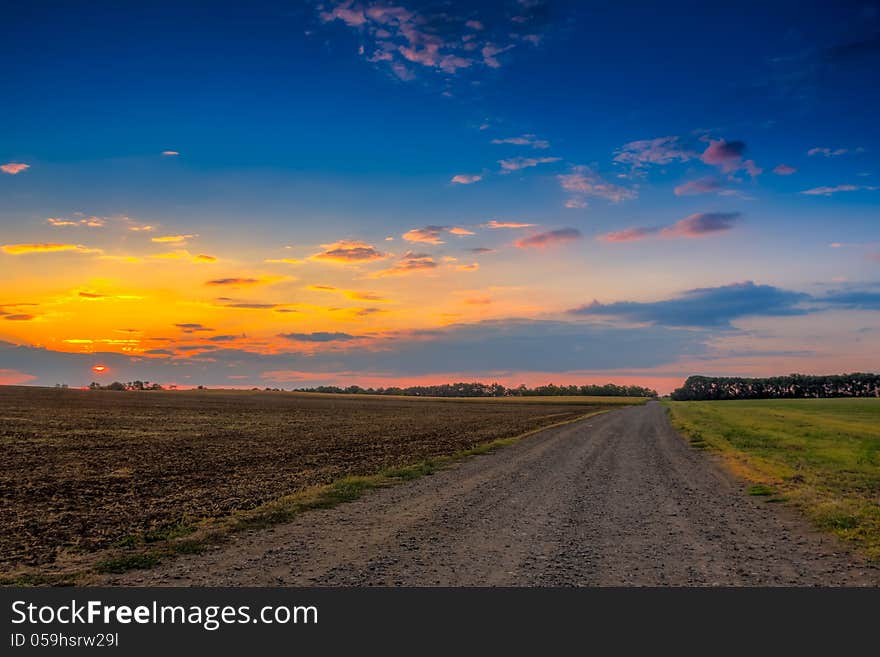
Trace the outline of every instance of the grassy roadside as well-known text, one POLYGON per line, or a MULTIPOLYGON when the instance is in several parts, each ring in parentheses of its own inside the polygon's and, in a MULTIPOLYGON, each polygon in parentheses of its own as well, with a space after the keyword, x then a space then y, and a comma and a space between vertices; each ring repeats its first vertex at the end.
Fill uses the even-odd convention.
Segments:
POLYGON ((33 586, 86 584, 96 576, 150 568, 175 555, 200 553, 222 544, 238 532, 258 529, 290 521, 305 511, 326 508, 357 499, 370 490, 394 485, 430 474, 467 458, 491 452, 543 431, 568 424, 611 411, 612 407, 543 426, 515 436, 492 440, 468 449, 401 467, 382 470, 373 475, 341 478, 326 485, 308 488, 292 495, 281 497, 252 509, 240 511, 220 518, 202 518, 196 521, 176 525, 144 535, 125 537, 112 549, 89 555, 74 566, 55 572, 26 572, 0 579, 0 586, 33 586))
POLYGON ((685 436, 695 448, 708 449, 719 454, 732 472, 750 483, 747 493, 774 502, 786 502, 800 509, 820 528, 838 535, 873 560, 880 560, 880 399, 813 399, 809 400, 756 400, 696 402, 666 402, 674 427, 685 436))

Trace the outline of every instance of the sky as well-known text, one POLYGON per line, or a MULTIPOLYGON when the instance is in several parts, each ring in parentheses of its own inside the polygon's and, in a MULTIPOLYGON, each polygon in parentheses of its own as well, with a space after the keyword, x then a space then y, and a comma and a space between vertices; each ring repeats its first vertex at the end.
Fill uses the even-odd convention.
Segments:
POLYGON ((37 1, 0 7, 0 99, 0 384, 69 385, 140 379, 181 386, 304 387, 323 384, 381 386, 479 380, 515 385, 616 382, 672 391, 690 374, 745 376, 880 370, 880 86, 880 4, 859 3, 607 3, 519 0, 488 2, 439 1, 57 2, 37 1))

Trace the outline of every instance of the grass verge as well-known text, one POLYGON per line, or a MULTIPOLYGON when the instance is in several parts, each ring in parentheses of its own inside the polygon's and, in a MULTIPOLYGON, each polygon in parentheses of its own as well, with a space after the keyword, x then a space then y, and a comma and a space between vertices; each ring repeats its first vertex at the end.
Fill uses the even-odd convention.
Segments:
POLYGON ((802 510, 816 526, 839 536, 872 560, 880 560, 880 399, 813 399, 809 400, 760 400, 693 402, 666 402, 673 426, 696 448, 707 449, 719 454, 729 469, 748 483, 747 494, 763 498, 770 502, 786 502, 802 510))
POLYGON ((543 431, 575 422, 614 410, 610 408, 589 413, 534 429, 516 436, 489 441, 464 450, 401 467, 386 469, 373 475, 341 478, 326 485, 309 488, 291 495, 281 497, 251 509, 238 511, 220 518, 203 518, 190 522, 183 522, 139 536, 126 536, 119 540, 114 548, 94 555, 91 563, 80 568, 54 573, 22 573, 0 579, 0 586, 36 586, 85 584, 99 575, 120 574, 131 570, 151 568, 176 555, 200 553, 222 544, 239 531, 256 530, 293 520, 298 514, 315 509, 324 509, 357 499, 370 490, 394 485, 428 475, 467 458, 492 452, 543 431))

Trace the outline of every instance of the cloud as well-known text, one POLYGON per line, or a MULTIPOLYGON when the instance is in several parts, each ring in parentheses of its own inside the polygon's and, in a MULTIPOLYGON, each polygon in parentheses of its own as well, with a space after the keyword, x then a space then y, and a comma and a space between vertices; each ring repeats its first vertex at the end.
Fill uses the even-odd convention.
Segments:
POLYGON ((0 246, 0 250, 8 254, 15 255, 38 253, 73 252, 85 254, 101 253, 101 249, 88 248, 82 245, 54 243, 22 243, 18 244, 8 244, 0 246))
POLYGON ((163 157, 164 156, 178 156, 181 154, 177 151, 171 150, 167 150, 162 152, 163 157))
POLYGON ((598 236, 597 239, 601 241, 612 242, 620 242, 635 241, 643 239, 657 233, 660 229, 656 227, 633 227, 619 231, 611 232, 598 236))
POLYGON ((349 299, 357 301, 363 301, 384 302, 388 300, 375 293, 351 290, 340 289, 333 286, 323 285, 312 285, 307 288, 312 291, 338 293, 349 299))
POLYGON ((687 182, 675 187, 674 192, 676 196, 696 195, 708 193, 717 192, 724 189, 724 184, 716 178, 710 177, 706 177, 687 182))
POLYGON ((476 247, 468 249, 469 252, 479 255, 484 254, 495 252, 495 249, 487 247, 476 247))
POLYGON ((170 235, 155 237, 151 238, 151 241, 157 243, 181 243, 193 238, 198 237, 198 235, 192 234, 181 234, 179 235, 170 235))
POLYGON ((264 262, 274 264, 301 264, 304 262, 302 259, 292 258, 276 258, 272 259, 265 259, 264 262))
POLYGON ((665 227, 633 227, 622 230, 599 235, 596 239, 607 242, 624 242, 641 240, 656 235, 668 238, 697 238, 713 233, 726 231, 732 229, 734 224, 740 219, 742 213, 734 212, 727 213, 717 212, 696 213, 665 227))
POLYGON ((667 136, 653 139, 629 142, 617 151, 613 159, 616 162, 630 165, 634 169, 639 169, 651 165, 665 165, 676 161, 686 162, 697 157, 697 153, 682 146, 678 136, 667 136))
POLYGON ((748 317, 761 316, 771 317, 803 315, 810 311, 799 306, 812 298, 808 295, 767 285, 757 285, 752 280, 716 287, 691 289, 674 298, 651 302, 622 301, 605 304, 596 301, 569 311, 574 314, 588 316, 609 316, 635 322, 677 327, 731 328, 731 321, 748 317))
POLYGON ((615 203, 636 198, 638 193, 634 190, 607 182, 600 176, 588 167, 580 165, 572 167, 571 173, 558 175, 557 178, 562 188, 566 191, 585 196, 600 197, 615 203))
POLYGON ((342 240, 331 244, 323 244, 324 251, 310 256, 310 259, 342 264, 357 264, 385 259, 388 255, 379 251, 373 246, 364 242, 349 240, 342 240))
POLYGON ((400 276, 413 273, 433 270, 439 266, 432 256, 428 254, 409 251, 404 254, 400 260, 391 267, 375 273, 374 277, 400 276))
POLYGON ((193 257, 193 261, 199 263, 213 263, 217 261, 217 258, 214 256, 203 254, 199 254, 193 257))
POLYGON ((174 356, 174 352, 170 350, 164 349, 150 349, 143 352, 147 355, 156 356, 174 356))
POLYGON ((455 268, 458 271, 469 272, 476 271, 480 269, 480 264, 475 262, 475 263, 456 265, 455 268))
POLYGON ((825 147, 813 147, 806 152, 809 157, 820 155, 827 158, 840 156, 851 152, 846 148, 833 149, 825 147))
POLYGON ((416 78, 416 70, 426 69, 438 74, 449 76, 482 67, 499 68, 503 63, 499 56, 522 43, 538 45, 546 18, 542 12, 531 11, 525 15, 508 16, 492 11, 491 20, 485 20, 469 11, 469 15, 461 16, 442 4, 434 6, 423 3, 416 9, 380 2, 357 2, 353 0, 337 0, 318 5, 320 20, 325 23, 339 22, 357 31, 362 43, 358 53, 369 62, 388 66, 397 78, 407 81, 416 78))
POLYGON ((36 315, 26 314, 7 314, 3 313, 3 319, 13 321, 27 321, 35 319, 36 315))
POLYGON ((244 277, 230 277, 210 280, 205 282, 205 285, 214 286, 251 286, 269 282, 265 279, 252 278, 244 277))
POLYGON ((533 134, 526 134, 517 137, 497 138, 491 140, 492 144, 500 145, 504 144, 524 146, 529 146, 535 149, 544 149, 549 148, 550 144, 547 140, 539 139, 533 134))
POLYGON ((536 226, 538 224, 509 221, 505 221, 491 220, 481 226, 493 229, 516 229, 532 227, 536 226))
POLYGON ((738 140, 728 141, 724 139, 713 140, 709 139, 709 144, 701 156, 701 160, 707 164, 717 166, 725 173, 731 173, 744 169, 752 178, 760 175, 762 171, 753 160, 743 160, 747 145, 744 141, 738 140))
POLYGON ((281 334, 278 336, 289 340, 303 342, 318 342, 322 343, 329 342, 348 341, 357 339, 357 336, 351 334, 340 332, 315 332, 311 333, 293 333, 281 334))
POLYGON ((445 233, 461 236, 473 235, 474 233, 468 229, 452 226, 446 226, 430 225, 423 228, 413 229, 401 235, 403 239, 410 242, 425 243, 435 245, 440 245, 445 243, 440 237, 445 233))
POLYGON ((215 330, 205 326, 199 323, 175 323, 174 326, 180 329, 185 333, 200 332, 210 332, 215 330))
POLYGON ((865 191, 874 191, 880 188, 873 186, 866 186, 847 184, 840 184, 842 185, 830 186, 822 186, 802 191, 799 193, 806 195, 813 195, 830 196, 836 193, 842 192, 865 191))
POLYGON ((773 173, 777 175, 784 176, 788 176, 793 174, 797 172, 797 168, 784 164, 780 164, 773 168, 773 173))
POLYGON ((536 158, 518 157, 513 158, 498 160, 503 173, 508 173, 522 169, 535 167, 541 164, 558 162, 562 158, 556 157, 540 157, 536 158))
POLYGON ((694 213, 670 226, 662 229, 661 234, 665 236, 690 238, 703 236, 708 234, 730 230, 741 217, 741 212, 709 212, 705 213, 694 213))
POLYGON ((215 342, 225 342, 234 341, 245 336, 231 335, 216 335, 207 338, 208 341, 215 342))
POLYGON ((451 183, 455 184, 459 184, 466 185, 473 184, 482 180, 483 176, 478 174, 457 174, 451 178, 451 183))
POLYGON ((582 235, 580 231, 574 228, 564 228, 540 233, 517 240, 514 244, 517 248, 523 249, 536 248, 544 248, 562 244, 581 239, 582 235))
POLYGON ((211 352, 211 360, 194 360, 184 357, 137 355, 105 352, 69 353, 0 342, 0 360, 5 367, 31 377, 34 384, 49 385, 59 382, 85 386, 91 379, 91 367, 97 359, 109 367, 118 379, 214 385, 228 384, 232 372, 238 385, 262 385, 287 371, 302 371, 304 380, 319 385, 335 372, 353 372, 360 378, 378 374, 401 377, 468 373, 481 378, 496 372, 568 372, 593 369, 610 370, 649 368, 675 362, 684 356, 706 353, 705 336, 691 329, 661 327, 611 327, 575 319, 571 321, 542 321, 512 318, 449 326, 428 332, 401 332, 384 341, 381 349, 362 349, 358 340, 329 342, 336 347, 328 352, 314 347, 320 344, 291 340, 289 352, 259 353, 224 347, 211 352))
POLYGON ((30 165, 23 163, 10 162, 2 165, 0 165, 0 171, 7 174, 12 175, 16 175, 29 169, 30 165))
POLYGON ((92 216, 78 219, 70 219, 51 217, 47 218, 46 222, 55 227, 81 227, 98 228, 106 226, 106 219, 99 217, 92 216))
POLYGON ((571 197, 565 201, 564 206, 569 209, 582 209, 588 207, 588 203, 582 198, 578 197, 571 197))

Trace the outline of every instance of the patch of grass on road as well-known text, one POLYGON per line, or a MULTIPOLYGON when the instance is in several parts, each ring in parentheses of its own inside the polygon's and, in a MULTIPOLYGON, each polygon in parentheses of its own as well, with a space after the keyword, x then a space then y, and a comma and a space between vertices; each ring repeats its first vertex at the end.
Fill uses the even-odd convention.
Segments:
POLYGON ((778 501, 782 498, 800 508, 820 527, 850 541, 872 559, 880 559, 880 399, 812 399, 808 400, 760 400, 685 402, 668 402, 673 425, 694 444, 719 452, 734 472, 751 483, 748 494, 767 496, 769 501, 778 501))

